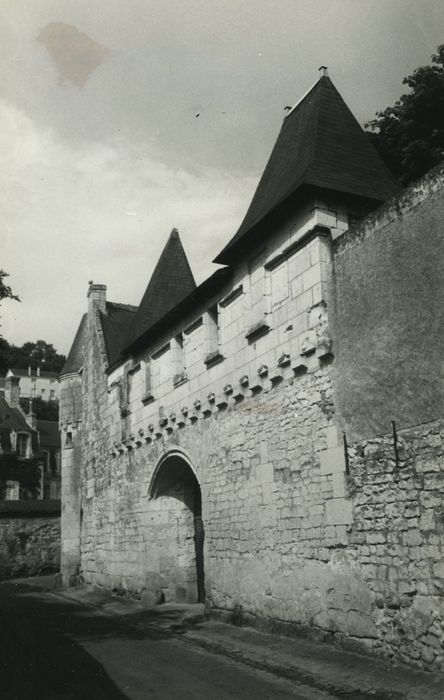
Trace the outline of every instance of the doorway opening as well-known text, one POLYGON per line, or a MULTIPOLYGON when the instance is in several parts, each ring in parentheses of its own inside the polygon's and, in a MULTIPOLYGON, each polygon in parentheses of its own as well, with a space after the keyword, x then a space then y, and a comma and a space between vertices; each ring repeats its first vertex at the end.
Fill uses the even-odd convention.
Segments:
POLYGON ((194 473, 187 461, 177 453, 168 456, 159 464, 151 489, 152 505, 158 515, 153 548, 157 550, 163 593, 167 602, 187 602, 192 603, 205 602, 204 546, 204 527, 202 519, 202 496, 200 486, 194 473))

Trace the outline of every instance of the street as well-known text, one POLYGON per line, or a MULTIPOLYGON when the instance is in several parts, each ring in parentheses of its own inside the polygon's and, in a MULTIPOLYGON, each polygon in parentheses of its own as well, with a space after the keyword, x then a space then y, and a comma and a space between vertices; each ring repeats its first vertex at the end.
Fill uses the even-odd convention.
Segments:
POLYGON ((39 587, 10 582, 0 584, 0 641, 2 652, 0 659, 1 699, 6 700, 82 700, 114 700, 155 698, 164 700, 185 699, 221 699, 241 698, 260 700, 270 699, 327 700, 334 697, 325 692, 276 677, 271 674, 207 651, 163 632, 148 628, 136 629, 117 617, 80 605, 39 587))

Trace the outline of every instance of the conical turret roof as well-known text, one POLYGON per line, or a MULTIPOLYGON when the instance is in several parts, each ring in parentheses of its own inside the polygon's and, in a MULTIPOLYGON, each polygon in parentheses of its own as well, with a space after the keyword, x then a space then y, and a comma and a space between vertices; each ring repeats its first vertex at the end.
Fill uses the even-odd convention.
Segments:
POLYGON ((177 229, 173 229, 156 266, 130 328, 126 344, 129 349, 137 343, 159 320, 179 303, 196 288, 195 281, 178 233, 177 229))
POLYGON ((307 185, 357 196, 378 202, 385 201, 399 190, 398 184, 376 151, 362 128, 351 112, 328 76, 323 75, 285 118, 280 132, 246 215, 238 231, 216 259, 217 264, 231 262, 233 252, 240 240, 252 234, 254 228, 277 207, 303 186, 307 185))

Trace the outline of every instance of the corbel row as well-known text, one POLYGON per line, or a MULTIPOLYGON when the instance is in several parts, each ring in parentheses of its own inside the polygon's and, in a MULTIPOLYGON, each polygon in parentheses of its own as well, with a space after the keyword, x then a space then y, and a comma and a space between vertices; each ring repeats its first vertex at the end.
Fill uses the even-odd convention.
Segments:
POLYGON ((262 392, 268 392, 282 382, 293 383, 294 379, 305 374, 312 364, 310 356, 323 359, 331 355, 331 340, 328 343, 302 348, 299 356, 293 359, 288 352, 283 352, 274 369, 265 364, 261 364, 254 375, 245 374, 238 378, 238 383, 233 385, 228 382, 218 394, 212 391, 208 393, 204 402, 197 397, 190 406, 184 406, 177 412, 173 411, 168 415, 162 415, 156 423, 149 423, 146 428, 141 428, 135 433, 123 436, 121 440, 114 442, 109 454, 114 457, 136 449, 144 445, 151 445, 164 438, 172 435, 174 431, 182 429, 188 425, 192 425, 200 419, 206 419, 262 392))

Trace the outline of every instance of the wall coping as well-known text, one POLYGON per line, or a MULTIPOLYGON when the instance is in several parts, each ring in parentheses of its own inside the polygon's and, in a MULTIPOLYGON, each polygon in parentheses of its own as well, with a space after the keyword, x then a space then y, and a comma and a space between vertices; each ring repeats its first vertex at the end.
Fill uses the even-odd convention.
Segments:
POLYGON ((388 225, 410 211, 444 187, 444 162, 433 168, 421 178, 410 185, 400 193, 396 195, 355 225, 351 226, 347 231, 333 241, 333 249, 334 255, 340 254, 351 246, 358 244, 376 231, 388 225))

